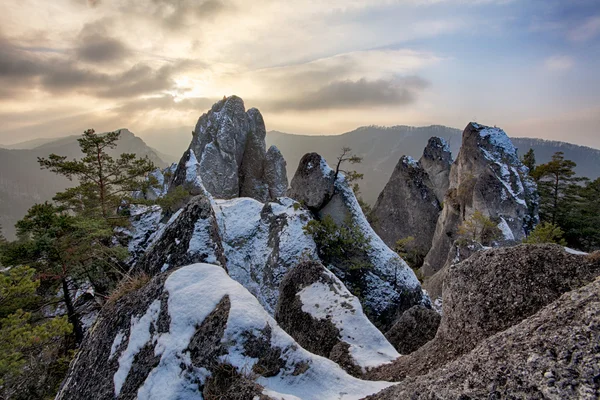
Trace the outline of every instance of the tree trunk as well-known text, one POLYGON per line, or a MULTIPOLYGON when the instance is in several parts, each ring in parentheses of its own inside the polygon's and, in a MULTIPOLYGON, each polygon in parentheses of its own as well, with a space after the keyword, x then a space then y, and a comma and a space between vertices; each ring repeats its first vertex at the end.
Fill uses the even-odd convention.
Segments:
POLYGON ((75 309, 69 292, 67 280, 64 276, 62 279, 62 284, 64 299, 66 305, 68 317, 69 322, 73 325, 73 329, 75 334, 76 343, 79 345, 83 340, 83 330, 75 309))

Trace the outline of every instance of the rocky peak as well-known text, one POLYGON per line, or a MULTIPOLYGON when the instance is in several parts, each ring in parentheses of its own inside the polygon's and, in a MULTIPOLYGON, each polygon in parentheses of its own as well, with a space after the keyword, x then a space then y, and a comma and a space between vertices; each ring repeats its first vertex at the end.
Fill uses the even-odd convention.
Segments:
POLYGON ((431 246, 436 224, 441 207, 433 189, 432 184, 427 173, 421 165, 409 156, 402 156, 397 164, 390 179, 375 204, 371 215, 373 228, 389 247, 394 248, 398 240, 412 236, 415 239, 413 245, 425 254, 431 246))
POLYGON ((416 304, 429 304, 429 299, 423 294, 419 282, 410 267, 394 252, 386 244, 373 230, 362 211, 357 199, 342 173, 336 175, 321 156, 315 153, 309 153, 302 157, 287 195, 309 208, 315 217, 321 220, 329 216, 339 226, 350 225, 364 236, 369 242, 368 250, 360 250, 356 256, 365 267, 360 267, 360 272, 348 270, 332 262, 327 268, 333 271, 347 287, 360 289, 363 306, 372 322, 381 329, 387 330, 401 313, 416 304))
POLYGON ((449 186, 449 176, 452 163, 452 155, 448 144, 445 139, 437 137, 431 137, 428 142, 420 159, 419 163, 428 175, 434 192, 439 201, 442 202, 449 186))
POLYGON ((282 159, 268 160, 265 141, 266 129, 261 112, 254 108, 246 111, 243 100, 236 96, 230 96, 214 104, 210 111, 200 117, 192 134, 192 140, 188 149, 180 161, 173 178, 171 186, 185 185, 196 191, 199 186, 203 186, 214 198, 226 199, 238 197, 251 197, 263 202, 272 199, 271 194, 281 193, 281 186, 288 184, 284 179, 285 163, 282 159), (270 174, 268 183, 264 172, 268 168, 277 170, 278 174, 270 174), (274 167, 273 161, 278 162, 274 167))
POLYGON ((520 162, 516 149, 504 131, 499 128, 486 126, 475 123, 469 123, 463 133, 462 146, 456 160, 451 167, 449 189, 444 200, 444 209, 438 221, 431 249, 424 262, 423 271, 426 276, 430 276, 443 267, 452 244, 457 237, 458 227, 478 210, 497 224, 503 235, 497 244, 508 244, 521 241, 539 220, 537 213, 538 205, 537 188, 534 181, 528 174, 528 169, 520 162))

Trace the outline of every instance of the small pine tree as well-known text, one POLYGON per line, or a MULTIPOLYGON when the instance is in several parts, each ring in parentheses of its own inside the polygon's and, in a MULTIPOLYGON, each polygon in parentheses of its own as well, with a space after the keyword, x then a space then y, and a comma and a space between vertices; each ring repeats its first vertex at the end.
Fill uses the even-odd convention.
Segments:
POLYGON ((536 161, 535 154, 533 149, 530 149, 522 158, 521 160, 524 166, 525 165, 529 170, 531 175, 533 173, 536 167, 536 161))
POLYGON ((502 232, 495 223, 481 212, 478 209, 469 219, 465 220, 458 230, 458 234, 460 238, 471 240, 481 243, 483 245, 489 245, 502 237, 502 232))
POLYGON ((81 215, 100 217, 107 219, 116 215, 117 211, 123 200, 128 199, 134 191, 142 190, 147 183, 147 175, 157 168, 147 157, 138 159, 135 154, 123 153, 118 159, 114 159, 106 151, 116 148, 121 131, 110 132, 103 135, 97 135, 93 129, 87 129, 78 140, 80 148, 85 156, 79 160, 67 160, 66 156, 52 154, 47 158, 37 158, 42 169, 48 169, 69 179, 77 178, 79 185, 56 195, 55 200, 81 215))
POLYGON ((552 243, 559 244, 565 246, 567 243, 563 237, 564 233, 561 228, 554 224, 548 222, 544 222, 537 225, 527 238, 522 243, 533 244, 552 243))

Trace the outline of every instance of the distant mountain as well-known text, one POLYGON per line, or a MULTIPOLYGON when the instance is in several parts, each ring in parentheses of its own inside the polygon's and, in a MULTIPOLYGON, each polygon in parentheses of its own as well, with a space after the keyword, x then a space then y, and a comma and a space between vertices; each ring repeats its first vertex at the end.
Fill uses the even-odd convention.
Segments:
MULTIPOLYGON (((275 131, 267 132, 267 146, 275 145, 279 148, 287 162, 288 179, 292 178, 302 156, 308 152, 316 152, 324 156, 329 163, 333 165, 342 147, 350 147, 357 154, 363 157, 363 162, 349 167, 364 174, 364 179, 360 182, 363 198, 372 205, 390 177, 395 166, 402 155, 408 155, 417 159, 421 156, 429 138, 433 136, 441 137, 447 140, 455 158, 461 144, 462 130, 442 126, 434 125, 425 127, 396 126, 390 127, 366 126, 344 134, 332 136, 297 135, 275 131)), ((600 176, 600 150, 562 142, 525 138, 511 138, 522 156, 530 147, 534 149, 538 163, 547 162, 556 151, 563 151, 566 157, 578 163, 576 170, 579 175, 594 179, 600 176)))
MULTIPOLYGON (((24 149, 0 149, 0 220, 5 236, 12 239, 15 233, 14 224, 25 215, 27 211, 33 204, 49 200, 59 191, 75 184, 65 178, 45 170, 41 170, 37 161, 37 157, 46 157, 50 154, 54 153, 72 158, 80 158, 81 154, 77 140, 78 136, 70 136, 44 142, 32 148, 24 149)), ((167 164, 142 140, 126 129, 122 129, 118 147, 112 151, 113 157, 123 153, 134 153, 140 157, 147 156, 159 167, 163 167, 167 164)), ((34 143, 35 140, 20 144, 34 143)))

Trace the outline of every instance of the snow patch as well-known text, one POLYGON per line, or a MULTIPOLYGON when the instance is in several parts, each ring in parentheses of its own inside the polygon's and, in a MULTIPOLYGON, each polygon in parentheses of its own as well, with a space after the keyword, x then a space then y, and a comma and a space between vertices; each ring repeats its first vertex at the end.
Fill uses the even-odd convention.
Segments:
POLYGON ((238 283, 231 279, 223 268, 208 264, 195 264, 175 270, 166 280, 165 289, 168 293, 168 311, 171 319, 169 332, 161 335, 156 342, 155 354, 161 356, 159 364, 150 373, 138 391, 138 398, 163 400, 192 398, 193 392, 198 399, 197 380, 202 384, 205 377, 192 372, 193 376, 188 376, 181 370, 192 364, 187 348, 196 329, 215 308, 224 296, 228 296, 231 304, 224 336, 221 343, 227 346, 227 359, 240 373, 257 361, 244 355, 243 346, 250 332, 259 336, 267 325, 271 328, 271 346, 280 349, 285 365, 275 377, 258 377, 257 382, 265 388, 266 392, 276 394, 276 398, 312 400, 344 399, 349 400, 362 398, 392 385, 388 382, 364 381, 350 376, 332 361, 315 355, 303 349, 286 333, 279 327, 274 319, 261 307, 256 298, 238 283), (294 373, 299 365, 307 365, 308 369, 303 374, 294 373))
POLYGON ((567 253, 577 255, 588 255, 589 253, 584 252, 570 248, 566 247, 564 247, 564 249, 567 253))
POLYGON ((333 284, 328 284, 318 281, 302 289, 298 294, 302 303, 302 310, 317 319, 331 321, 338 329, 342 340, 350 345, 350 354, 358 366, 365 372, 369 368, 375 367, 391 362, 400 356, 400 355, 384 336, 368 319, 364 314, 359 299, 353 296, 338 278, 327 269, 325 272, 329 278, 333 280, 333 284))
POLYGON ((515 239, 514 235, 511 229, 505 219, 501 217, 500 222, 497 226, 503 234, 504 240, 512 241, 516 240, 515 239))
POLYGON ((151 325, 156 323, 160 310, 160 300, 157 299, 151 303, 145 314, 141 318, 131 317, 131 323, 129 339, 127 347, 118 359, 119 367, 113 377, 113 381, 115 386, 115 396, 119 396, 122 387, 130 371, 134 358, 144 346, 152 340, 152 336, 150 332, 151 325))

